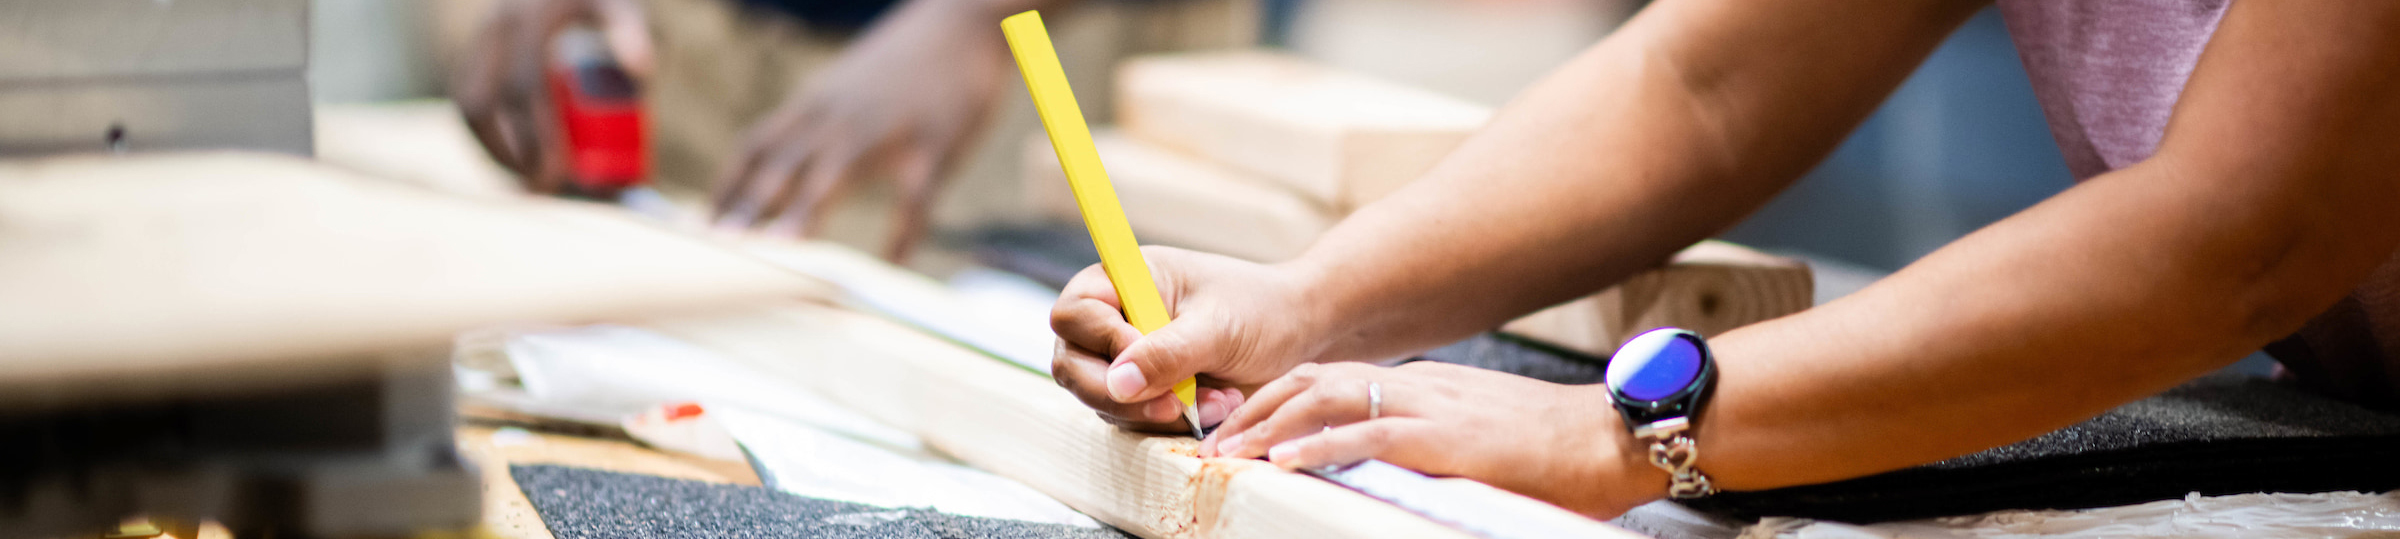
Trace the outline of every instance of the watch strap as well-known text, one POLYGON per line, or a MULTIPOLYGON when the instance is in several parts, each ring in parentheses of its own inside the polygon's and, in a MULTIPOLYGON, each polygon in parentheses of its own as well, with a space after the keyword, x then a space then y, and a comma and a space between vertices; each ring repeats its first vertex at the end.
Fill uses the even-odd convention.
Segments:
POLYGON ((1710 479, 1697 468, 1698 450, 1696 441, 1686 433, 1688 422, 1687 418, 1675 418, 1639 427, 1635 431, 1635 436, 1648 444, 1647 454, 1649 463, 1671 474, 1668 495, 1671 499, 1687 499, 1708 496, 1717 492, 1710 479))

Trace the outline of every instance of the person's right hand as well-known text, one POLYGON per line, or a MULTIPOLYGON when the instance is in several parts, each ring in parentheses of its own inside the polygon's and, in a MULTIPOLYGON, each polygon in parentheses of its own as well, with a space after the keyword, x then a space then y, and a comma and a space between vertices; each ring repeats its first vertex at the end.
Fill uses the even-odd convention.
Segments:
POLYGON ((555 35, 576 22, 591 22, 603 33, 617 62, 639 85, 651 73, 653 50, 642 6, 635 0, 504 0, 494 5, 466 49, 453 61, 450 93, 474 134, 495 160, 518 174, 528 189, 538 193, 554 193, 566 186, 570 172, 564 135, 544 81, 555 35))
POLYGON ((1112 283, 1098 264, 1085 269, 1067 284, 1052 312, 1052 327, 1061 340, 1051 369, 1055 380, 1110 422, 1131 429, 1164 432, 1189 432, 1170 388, 1179 381, 1198 374, 1200 419, 1205 426, 1223 421, 1246 394, 1304 362, 1316 361, 1327 347, 1316 329, 1324 318, 1310 309, 1303 277, 1287 267, 1263 265, 1212 254, 1162 247, 1142 248, 1173 321, 1147 336, 1126 321, 1112 283))

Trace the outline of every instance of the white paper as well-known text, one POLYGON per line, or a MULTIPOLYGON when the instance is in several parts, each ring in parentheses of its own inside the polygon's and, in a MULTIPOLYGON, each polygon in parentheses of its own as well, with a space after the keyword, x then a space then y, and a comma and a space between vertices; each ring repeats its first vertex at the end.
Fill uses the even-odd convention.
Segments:
POLYGON ((620 417, 637 414, 661 403, 685 401, 731 405, 799 422, 871 443, 906 450, 921 449, 921 441, 912 434, 882 424, 825 399, 799 386, 774 382, 775 378, 701 347, 645 329, 612 325, 596 325, 577 328, 521 334, 506 343, 508 357, 529 394, 539 403, 620 417))
POLYGON ((1098 522, 1019 482, 960 465, 923 452, 901 452, 862 443, 738 407, 703 402, 707 412, 740 442, 776 488, 797 495, 891 507, 921 507, 952 514, 1095 527, 1098 522))

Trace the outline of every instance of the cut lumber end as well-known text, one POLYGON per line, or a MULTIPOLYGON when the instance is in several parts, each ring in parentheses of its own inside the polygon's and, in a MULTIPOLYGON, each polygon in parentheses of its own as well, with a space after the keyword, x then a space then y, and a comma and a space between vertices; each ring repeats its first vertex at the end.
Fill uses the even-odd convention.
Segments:
POLYGON ((1805 261, 1768 254, 1731 243, 1711 240, 1698 243, 1674 255, 1665 266, 1637 274, 1604 291, 1527 315, 1503 326, 1501 330, 1594 355, 1607 356, 1626 339, 1658 327, 1679 327, 1711 336, 1742 326, 1806 310, 1813 302, 1813 280, 1805 261))

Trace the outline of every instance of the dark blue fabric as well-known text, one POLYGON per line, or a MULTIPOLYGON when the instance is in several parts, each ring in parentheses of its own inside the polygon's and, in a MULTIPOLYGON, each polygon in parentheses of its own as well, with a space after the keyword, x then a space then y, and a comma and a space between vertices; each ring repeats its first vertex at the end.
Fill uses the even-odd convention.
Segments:
POLYGON ((892 6, 898 0, 740 0, 747 6, 781 13, 796 17, 815 27, 842 30, 855 30, 864 27, 892 6))

